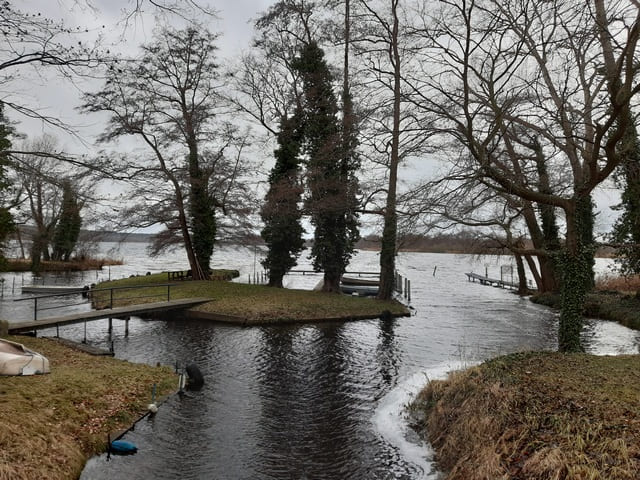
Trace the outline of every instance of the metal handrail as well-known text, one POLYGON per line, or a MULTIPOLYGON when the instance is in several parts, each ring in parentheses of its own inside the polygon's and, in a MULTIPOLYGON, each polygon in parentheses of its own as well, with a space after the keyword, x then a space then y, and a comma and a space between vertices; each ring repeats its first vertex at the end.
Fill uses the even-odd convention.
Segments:
MULTIPOLYGON (((109 305, 105 308, 112 309, 114 302, 113 294, 115 290, 140 289, 144 288, 167 287, 166 299, 170 302, 170 288, 179 284, 174 283, 167 283, 165 284, 154 284, 131 286, 110 287, 90 289, 74 292, 63 292, 55 294, 51 294, 15 299, 13 301, 34 301, 34 315, 33 320, 37 321, 38 305, 38 300, 40 299, 81 294, 85 294, 89 295, 95 292, 110 292, 109 305)), ((65 308, 79 304, 63 305, 42 308, 41 306, 40 311, 61 308, 65 308)), ((128 299, 135 298, 147 298, 158 297, 161 295, 144 295, 146 296, 124 297, 128 299)))

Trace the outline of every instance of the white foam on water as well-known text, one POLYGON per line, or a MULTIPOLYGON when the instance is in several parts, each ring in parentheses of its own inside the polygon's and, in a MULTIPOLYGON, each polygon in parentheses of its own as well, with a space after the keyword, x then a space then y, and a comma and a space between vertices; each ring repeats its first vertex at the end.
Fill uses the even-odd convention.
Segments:
POLYGON ((376 430, 390 445, 394 446, 406 461, 416 466, 419 473, 415 478, 422 480, 435 480, 441 477, 441 473, 437 471, 433 459, 433 450, 428 443, 418 438, 409 425, 407 407, 430 380, 444 379, 449 372, 462 369, 470 366, 468 362, 457 361, 439 365, 415 372, 403 380, 393 389, 380 399, 372 420, 376 430))

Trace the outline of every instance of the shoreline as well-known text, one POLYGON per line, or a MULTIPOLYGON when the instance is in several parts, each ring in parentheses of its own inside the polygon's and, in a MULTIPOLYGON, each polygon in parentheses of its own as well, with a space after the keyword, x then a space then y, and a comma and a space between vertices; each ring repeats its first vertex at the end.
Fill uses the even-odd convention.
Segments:
POLYGON ((107 434, 120 435, 146 415, 153 384, 157 384, 156 397, 163 400, 176 391, 177 377, 172 368, 138 364, 105 356, 93 356, 64 345, 53 339, 16 336, 10 338, 46 356, 51 363, 51 373, 45 375, 2 377, 0 400, 3 410, 0 433, 0 478, 24 479, 43 478, 64 480, 79 477, 88 459, 105 452, 107 434))
POLYGON ((418 394, 409 407, 413 428, 435 450, 435 462, 446 480, 465 480, 471 478, 514 478, 518 479, 585 478, 616 480, 634 478, 640 468, 640 408, 637 399, 640 394, 640 384, 628 380, 637 377, 640 366, 640 355, 604 356, 550 352, 527 352, 498 357, 466 369, 451 372, 446 380, 433 380, 418 394))
POLYGON ((378 313, 359 315, 355 315, 351 314, 343 316, 325 317, 293 318, 273 318, 269 319, 251 318, 208 311, 200 311, 196 308, 192 308, 184 311, 185 318, 197 320, 204 320, 226 324, 247 327, 286 325, 295 324, 316 323, 345 322, 378 319, 386 315, 386 318, 392 319, 412 316, 410 312, 402 313, 393 313, 386 311, 378 313))

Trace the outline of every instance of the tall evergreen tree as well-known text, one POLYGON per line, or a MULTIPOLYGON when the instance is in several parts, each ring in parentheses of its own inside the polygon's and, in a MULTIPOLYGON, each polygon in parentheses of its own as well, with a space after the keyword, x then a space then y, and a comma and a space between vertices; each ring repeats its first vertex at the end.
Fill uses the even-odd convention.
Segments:
POLYGON ((266 202, 261 212, 265 226, 261 234, 267 245, 268 249, 267 255, 261 264, 269 271, 269 285, 275 287, 282 287, 283 276, 295 265, 298 256, 304 247, 304 241, 302 237, 304 230, 301 224, 302 210, 300 204, 303 191, 299 176, 300 172, 299 158, 300 148, 300 130, 298 114, 291 117, 282 119, 280 129, 277 136, 278 146, 274 153, 276 162, 269 176, 270 187, 266 197, 266 202))
POLYGON ((81 224, 80 208, 77 196, 70 181, 65 179, 63 182, 63 195, 61 213, 55 229, 53 241, 53 260, 69 261, 71 253, 73 252, 79 236, 81 224))
POLYGON ((3 109, 3 105, 0 101, 0 269, 2 269, 5 259, 2 251, 2 247, 9 233, 13 230, 14 226, 13 220, 8 208, 4 203, 4 192, 8 190, 9 184, 6 178, 6 166, 8 162, 7 156, 5 152, 12 146, 9 138, 12 132, 7 120, 4 115, 3 109))
POLYGON ((351 156, 346 156, 342 139, 336 99, 332 87, 333 80, 322 50, 316 42, 312 41, 303 47, 298 58, 294 61, 294 67, 299 73, 303 82, 303 104, 302 109, 304 140, 304 153, 308 155, 307 172, 307 182, 309 193, 307 204, 314 230, 314 242, 311 253, 315 270, 324 272, 324 291, 338 292, 340 280, 353 253, 355 243, 359 237, 357 220, 351 195, 355 194, 353 186, 357 164, 351 156))

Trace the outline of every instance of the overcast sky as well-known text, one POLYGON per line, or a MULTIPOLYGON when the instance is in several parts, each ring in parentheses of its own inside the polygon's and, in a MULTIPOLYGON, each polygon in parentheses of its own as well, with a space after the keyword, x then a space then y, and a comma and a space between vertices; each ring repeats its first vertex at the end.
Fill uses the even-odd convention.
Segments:
MULTIPOLYGON (((56 135, 60 140, 60 148, 70 153, 79 154, 95 152, 93 137, 101 132, 106 116, 95 114, 81 114, 77 112, 83 90, 97 91, 102 85, 101 81, 81 81, 75 85, 69 81, 55 76, 54 69, 36 69, 28 67, 21 70, 15 82, 10 85, 0 85, 1 98, 13 98, 20 103, 26 103, 35 108, 41 113, 55 117, 75 127, 83 141, 72 138, 60 131, 52 129, 41 121, 25 118, 9 113, 11 119, 19 122, 16 129, 32 138, 47 132, 56 135)), ((23 11, 38 12, 47 18, 63 22, 70 27, 88 28, 95 34, 99 32, 103 34, 105 43, 115 50, 132 54, 141 44, 150 40, 155 26, 154 11, 149 3, 143 0, 144 13, 132 19, 126 27, 123 23, 124 14, 133 8, 137 0, 22 0, 13 4, 23 11)), ((211 0, 208 5, 217 11, 217 19, 200 14, 197 19, 206 23, 211 31, 221 33, 218 43, 220 56, 230 61, 236 59, 242 51, 249 46, 253 34, 252 21, 276 0, 211 0)), ((599 189, 594 195, 602 213, 596 218, 600 230, 608 230, 614 216, 607 206, 619 202, 618 192, 614 189, 599 189)), ((411 171, 410 176, 421 176, 425 172, 411 171)), ((422 161, 419 170, 423 170, 427 164, 422 161)), ((172 22, 178 26, 180 21, 177 17, 172 22)))
MULTIPOLYGON (((60 147, 74 153, 84 153, 78 150, 91 149, 92 136, 100 132, 103 119, 100 115, 81 115, 75 109, 79 104, 83 89, 96 90, 102 86, 100 81, 78 81, 74 84, 55 75, 54 69, 38 69, 28 67, 21 69, 16 79, 10 86, 3 86, 0 92, 3 97, 13 98, 19 103, 26 103, 43 113, 60 119, 66 123, 74 126, 87 144, 77 141, 37 120, 29 119, 10 112, 10 119, 19 122, 16 129, 32 138, 46 132, 54 134, 61 139, 60 147)), ((128 25, 123 24, 125 13, 132 10, 136 0, 22 0, 13 4, 24 12, 40 13, 44 17, 59 21, 72 28, 88 28, 93 36, 99 33, 103 35, 103 42, 113 50, 129 54, 136 51, 139 45, 150 40, 154 31, 156 10, 147 2, 143 2, 143 13, 132 19, 128 25)), ((252 36, 252 20, 267 9, 275 0, 213 0, 208 2, 210 9, 217 11, 217 18, 200 14, 197 19, 206 23, 211 31, 222 34, 217 43, 221 57, 231 61, 249 46, 252 36)), ((173 16, 172 23, 179 25, 180 19, 173 16)))

